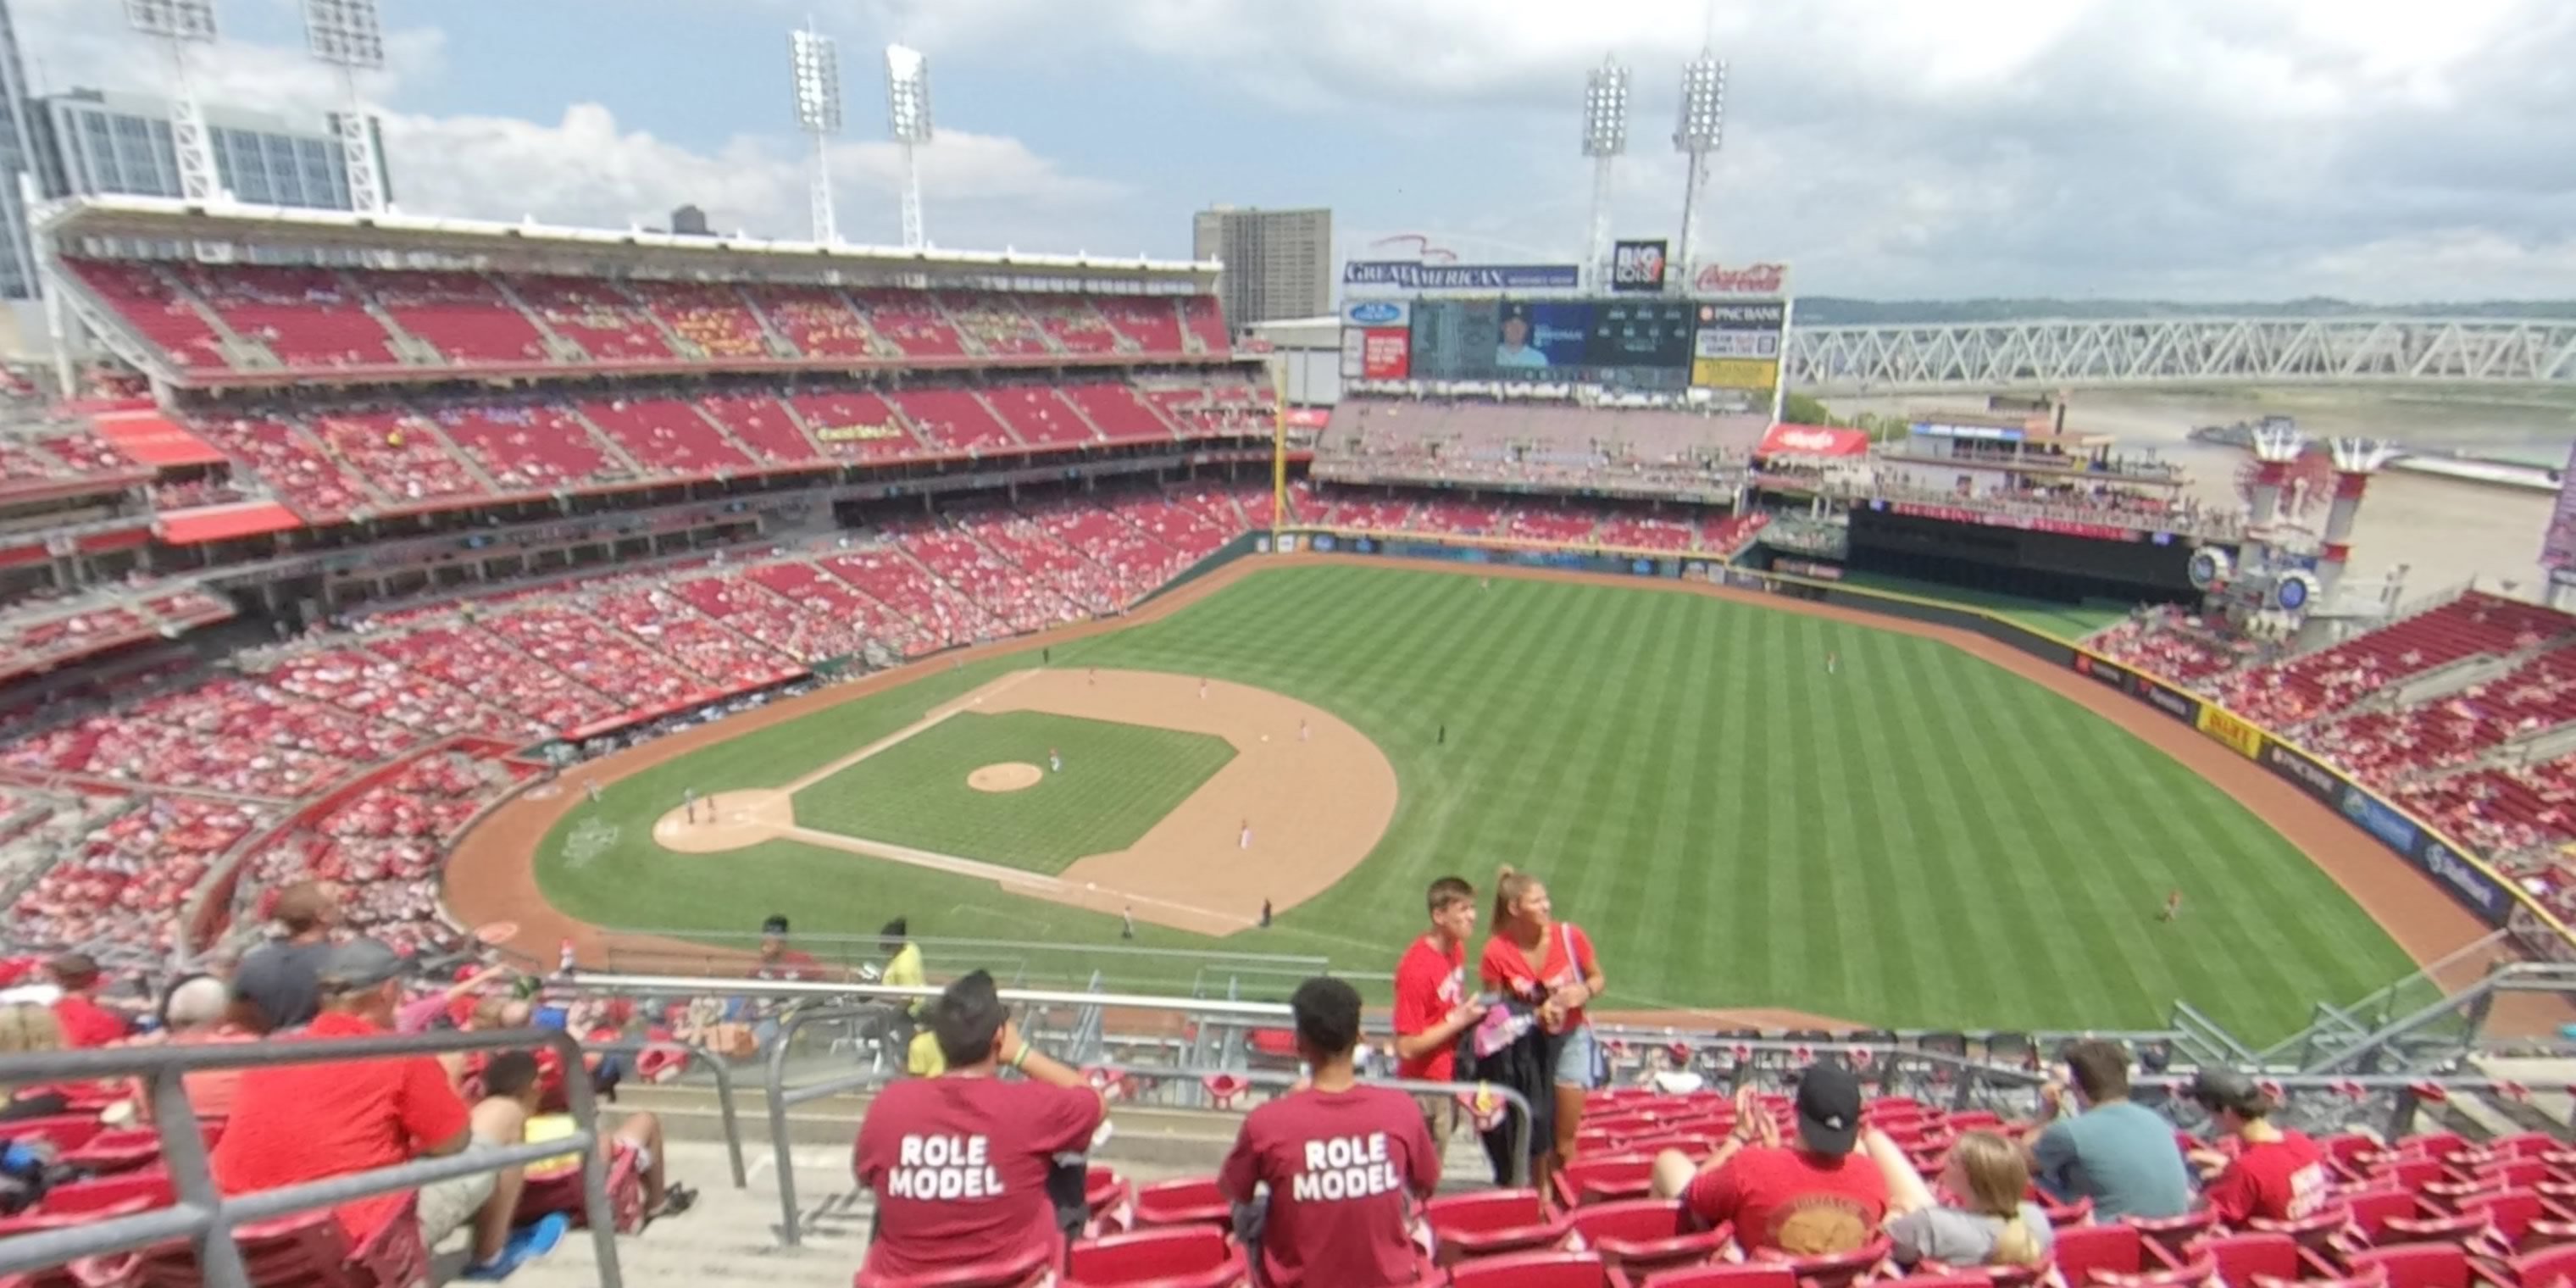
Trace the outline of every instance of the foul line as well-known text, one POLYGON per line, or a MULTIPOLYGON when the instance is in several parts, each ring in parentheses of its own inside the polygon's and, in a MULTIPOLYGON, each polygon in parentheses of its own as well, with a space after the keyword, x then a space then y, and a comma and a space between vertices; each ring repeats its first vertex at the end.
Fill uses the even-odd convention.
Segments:
POLYGON ((1186 913, 1242 927, 1252 926, 1256 919, 1151 896, 1093 886, 1078 888, 1058 877, 1030 872, 1022 869, 798 826, 781 830, 776 836, 819 846, 995 882, 1007 890, 1016 887, 1079 906, 1083 895, 1107 895, 1131 903, 1186 913))
POLYGON ((922 719, 790 782, 779 789, 792 795, 915 736, 980 703, 982 698, 1003 692, 1033 677, 1036 670, 1024 669, 978 687, 940 707, 935 707, 922 719))

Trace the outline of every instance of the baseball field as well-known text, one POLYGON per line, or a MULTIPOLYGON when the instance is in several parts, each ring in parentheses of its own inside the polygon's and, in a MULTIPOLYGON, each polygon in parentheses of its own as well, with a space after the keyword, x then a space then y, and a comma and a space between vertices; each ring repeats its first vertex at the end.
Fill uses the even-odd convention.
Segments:
POLYGON ((2257 1042, 2299 1027, 2315 999, 2357 998, 2443 946, 2379 924, 2439 896, 2375 854, 2375 871, 2329 871, 2355 843, 2325 811, 2285 822, 2250 785, 2212 783, 2226 764, 2090 693, 1925 631, 1683 587, 1304 562, 1227 570, 1123 627, 933 665, 677 735, 566 778, 530 819, 477 829, 458 853, 447 895, 460 914, 531 914, 506 865, 572 923, 732 936, 781 911, 806 935, 869 933, 899 913, 919 936, 1328 955, 1341 969, 1384 972, 1422 923, 1422 885, 1455 872, 1487 889, 1502 862, 1541 873, 1557 907, 1602 945, 1613 1004, 1639 1011, 1761 1006, 1892 1028, 2100 1028, 2158 1025, 2179 996, 2257 1042), (2185 891, 2182 918, 2158 920, 2171 889, 2185 891))
POLYGON ((2358 997, 2446 945, 2382 926, 2439 897, 2381 856, 2372 870, 2329 871, 2362 846, 2330 814, 2222 777, 2231 756, 2198 757, 2190 731, 1932 632, 1680 586, 1311 562, 1226 570, 1119 628, 943 663, 668 738, 568 778, 525 818, 480 828, 459 851, 448 895, 461 916, 528 915, 527 883, 571 923, 718 936, 785 911, 803 934, 863 934, 901 913, 920 936, 1118 944, 1128 914, 1139 946, 1325 955, 1344 970, 1384 972, 1420 926, 1425 882, 1455 872, 1487 889, 1498 864, 1534 870, 1602 948, 1614 1005, 1641 1010, 1772 1008, 1890 1027, 2148 1027, 2180 997, 2258 1041, 2298 1028, 2315 1000, 2358 997), (2187 895, 2180 919, 2156 915, 2171 889, 2187 895))

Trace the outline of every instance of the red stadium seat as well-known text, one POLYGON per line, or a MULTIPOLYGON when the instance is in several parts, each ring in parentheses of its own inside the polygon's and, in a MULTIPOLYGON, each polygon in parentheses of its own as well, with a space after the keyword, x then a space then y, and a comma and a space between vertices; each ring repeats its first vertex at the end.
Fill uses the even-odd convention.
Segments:
POLYGON ((2188 1253, 2194 1260, 2205 1259, 2213 1263, 2221 1280, 2230 1285, 2250 1284, 2258 1277, 2281 1280, 2324 1280, 2341 1278, 2340 1270, 2287 1235, 2254 1233, 2206 1237, 2193 1244, 2188 1253))
POLYGON ((2349 1260, 2347 1270, 2356 1275, 2374 1272, 2384 1274, 2389 1288, 2470 1288, 2485 1281, 2474 1269, 2467 1254, 2458 1245, 2445 1243, 2423 1243, 2371 1249, 2354 1254, 2349 1260))
POLYGON ((1724 1225, 1714 1230, 1697 1230, 1680 1202, 1673 1200, 1639 1199, 1592 1204, 1571 1213, 1572 1225, 1587 1247, 1601 1254, 1605 1261, 1632 1280, 1651 1271, 1707 1262, 1723 1251, 1731 1241, 1731 1230, 1724 1225))
POLYGON ((1232 1220, 1232 1204, 1219 1192, 1215 1178, 1195 1178, 1158 1183, 1137 1189, 1134 1198, 1135 1220, 1139 1228, 1148 1227, 1210 1224, 1229 1228, 1232 1220))
POLYGON ((1589 1253, 1537 1252, 1490 1258, 1463 1263, 1451 1269, 1452 1288, 1609 1288, 1613 1281, 1601 1258, 1589 1253))
POLYGON ((1537 1190, 1521 1189, 1436 1197, 1425 1205, 1424 1217, 1434 1234, 1438 1262, 1446 1266, 1462 1260, 1555 1248, 1564 1244, 1574 1229, 1569 1217, 1547 1215, 1543 1200, 1537 1190))
POLYGON ((2516 1288, 2558 1288, 2576 1281, 2576 1244, 2561 1244, 2516 1257, 2505 1265, 2503 1277, 2516 1288))
POLYGON ((1229 1288, 1247 1281, 1247 1270, 1243 1259, 1222 1230, 1209 1226, 1182 1226, 1111 1236, 1074 1245, 1070 1253, 1070 1272, 1063 1288, 1229 1288))
POLYGON ((2172 1270, 2172 1261, 2134 1225, 2116 1223, 2072 1228, 2055 1232, 2051 1256, 2069 1288, 2080 1288, 2097 1274, 2108 1273, 2135 1275, 2172 1270))
POLYGON ((1775 1264, 1746 1263, 1703 1266, 1655 1273, 1642 1280, 1642 1288, 1801 1288, 1796 1273, 1787 1266, 1775 1264))
POLYGON ((1866 1279, 1887 1262, 1891 1249, 1890 1241, 1882 1236, 1855 1252, 1804 1256, 1793 1256, 1765 1249, 1755 1251, 1752 1261, 1786 1266, 1796 1275, 1801 1288, 1847 1288, 1866 1279))
MULTIPOLYGON (((416 1207, 410 1202, 366 1245, 352 1250, 337 1220, 327 1210, 302 1213, 241 1227, 235 1232, 251 1282, 262 1288, 409 1288, 427 1277, 429 1252, 422 1244, 416 1207)), ((142 1251, 137 1279, 142 1288, 204 1288, 194 1248, 185 1241, 172 1241, 142 1251)))
POLYGON ((1649 1190, 1654 1160, 1653 1153, 1625 1153, 1594 1157, 1582 1157, 1562 1168, 1553 1179, 1556 1202, 1563 1208, 1645 1197, 1649 1190))
POLYGON ((2183 1250, 2193 1242, 2213 1232, 2216 1227, 2215 1213, 2204 1210, 2173 1218, 2163 1219, 2123 1218, 2124 1223, 2134 1226, 2171 1260, 2179 1262, 2183 1250))

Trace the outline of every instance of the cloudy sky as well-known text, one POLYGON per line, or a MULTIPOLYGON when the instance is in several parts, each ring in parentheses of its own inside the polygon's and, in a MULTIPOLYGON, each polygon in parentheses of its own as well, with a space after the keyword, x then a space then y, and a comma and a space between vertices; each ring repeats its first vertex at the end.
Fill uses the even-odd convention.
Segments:
MULTIPOLYGON (((382 0, 395 64, 366 87, 387 118, 396 193, 414 211, 624 226, 695 201, 727 229, 800 236, 807 220, 801 153, 785 87, 786 31, 809 13, 842 44, 850 132, 835 150, 844 237, 894 240, 896 158, 883 133, 881 45, 900 39, 930 54, 939 137, 925 158, 930 236, 941 245, 1184 255, 1190 211, 1210 203, 1332 206, 1344 257, 1396 233, 1424 233, 1470 261, 1564 260, 1583 238, 1592 183, 1578 148, 1583 71, 1612 54, 1636 69, 1631 156, 1621 163, 1615 226, 1624 236, 1675 234, 1682 170, 1669 148, 1680 67, 1708 34, 1732 65, 1726 143, 1716 169, 1709 231, 1720 259, 1791 259, 1804 292, 1879 297, 2036 294, 2238 300, 2326 293, 2370 301, 2576 295, 2576 3, 2547 0, 1719 0, 1240 0, 382 0)), ((334 100, 337 82, 304 60, 295 0, 218 0, 227 38, 198 65, 207 98, 309 113, 334 100)), ((164 64, 123 32, 116 0, 8 0, 39 86, 159 89, 164 64)))

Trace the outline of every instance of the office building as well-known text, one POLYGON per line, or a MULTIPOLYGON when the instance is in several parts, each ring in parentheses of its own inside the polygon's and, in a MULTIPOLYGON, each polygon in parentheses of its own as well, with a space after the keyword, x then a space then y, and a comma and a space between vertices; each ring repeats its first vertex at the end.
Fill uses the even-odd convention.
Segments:
MULTIPOLYGON (((35 153, 44 188, 48 196, 126 195, 176 197, 182 194, 168 101, 148 96, 91 89, 77 89, 34 101, 35 153)), ((245 204, 343 210, 352 209, 344 148, 335 132, 337 113, 303 126, 275 114, 218 104, 202 104, 220 188, 245 204)), ((395 194, 386 167, 380 119, 371 117, 367 127, 376 134, 380 190, 390 205, 395 194)))
POLYGON ((0 300, 27 300, 35 298, 38 274, 33 252, 28 213, 21 191, 20 176, 31 171, 34 151, 31 128, 27 117, 28 85, 6 0, 0 0, 0 300))
POLYGON ((1218 290, 1228 323, 1238 330, 1254 323, 1318 317, 1332 312, 1334 263, 1329 209, 1267 210, 1219 206, 1194 215, 1193 256, 1223 261, 1218 290))
POLYGON ((678 235, 703 236, 712 236, 706 213, 700 208, 692 204, 679 206, 672 211, 670 218, 671 232, 678 235))

